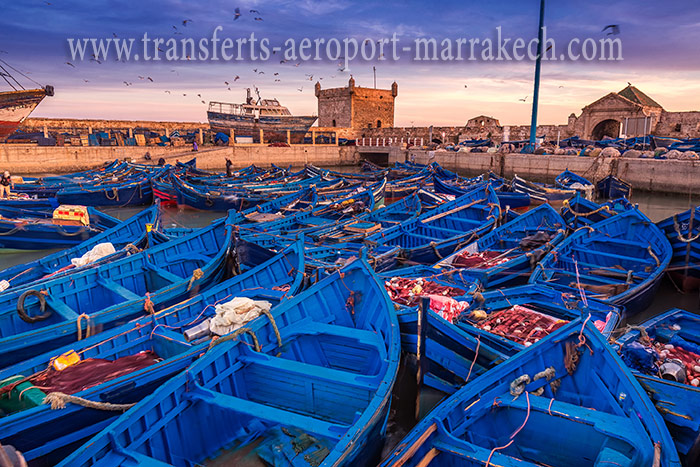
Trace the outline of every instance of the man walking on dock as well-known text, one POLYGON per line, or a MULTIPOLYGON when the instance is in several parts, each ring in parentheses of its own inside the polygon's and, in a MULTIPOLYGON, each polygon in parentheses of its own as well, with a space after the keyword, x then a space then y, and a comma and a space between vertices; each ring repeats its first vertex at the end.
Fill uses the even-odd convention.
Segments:
POLYGON ((9 171, 5 171, 0 179, 0 198, 10 198, 11 190, 10 192, 11 187, 14 188, 14 185, 11 178, 9 171))

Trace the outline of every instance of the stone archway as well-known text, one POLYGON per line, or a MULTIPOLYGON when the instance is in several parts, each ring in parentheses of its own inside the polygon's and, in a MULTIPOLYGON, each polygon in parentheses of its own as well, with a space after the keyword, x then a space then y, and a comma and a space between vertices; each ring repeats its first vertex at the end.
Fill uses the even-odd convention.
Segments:
POLYGON ((621 124, 619 121, 612 119, 606 119, 596 124, 592 131, 591 136, 592 140, 602 140, 606 136, 613 138, 618 138, 620 134, 620 128, 621 124))

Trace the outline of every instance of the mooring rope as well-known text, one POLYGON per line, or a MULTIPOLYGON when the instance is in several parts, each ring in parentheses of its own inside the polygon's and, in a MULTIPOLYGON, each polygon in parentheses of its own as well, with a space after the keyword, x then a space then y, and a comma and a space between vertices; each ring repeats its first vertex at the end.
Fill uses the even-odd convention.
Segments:
POLYGON ((209 345, 208 350, 212 349, 214 347, 227 341, 234 340, 238 338, 242 334, 246 333, 252 336, 254 343, 254 347, 255 351, 260 352, 261 348, 257 337, 251 329, 247 327, 241 327, 233 332, 222 337, 211 341, 209 345))
POLYGON ((82 319, 85 318, 86 322, 86 329, 85 338, 91 337, 92 332, 91 325, 90 316, 84 313, 83 313, 78 316, 76 323, 77 323, 77 339, 78 341, 82 340, 82 319))
POLYGON ((189 291, 193 285, 194 281, 201 279, 203 276, 203 272, 200 268, 196 268, 193 272, 188 284, 188 286, 186 290, 189 291))
POLYGON ((71 403, 85 407, 99 410, 112 411, 126 411, 135 405, 135 403, 125 404, 116 404, 105 402, 99 402, 93 401, 79 397, 66 394, 59 392, 51 392, 44 398, 43 403, 46 404, 50 404, 51 410, 61 409, 65 408, 67 403, 71 403))

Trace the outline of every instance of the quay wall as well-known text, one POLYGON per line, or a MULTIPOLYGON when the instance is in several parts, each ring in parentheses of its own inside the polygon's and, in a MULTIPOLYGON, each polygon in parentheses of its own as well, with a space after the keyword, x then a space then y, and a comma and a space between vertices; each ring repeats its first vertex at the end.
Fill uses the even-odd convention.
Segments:
MULTIPOLYGON (((490 170, 504 177, 512 177, 516 174, 530 180, 547 183, 553 183, 556 176, 567 168, 572 171, 596 182, 610 174, 618 176, 632 184, 633 190, 686 195, 700 192, 700 160, 667 160, 588 157, 497 153, 463 153, 451 151, 431 151, 416 149, 410 149, 405 152, 405 157, 418 163, 437 162, 447 169, 457 171, 461 174, 475 176, 490 170)), ((392 164, 396 161, 403 161, 401 153, 391 152, 388 163, 392 164)))
POLYGON ((178 160, 183 162, 197 156, 197 166, 202 169, 221 170, 225 169, 225 158, 231 159, 237 169, 253 164, 267 168, 272 163, 282 166, 302 166, 307 163, 322 166, 332 166, 353 165, 359 163, 359 156, 353 147, 341 147, 333 145, 294 145, 290 147, 274 147, 255 145, 243 145, 210 147, 204 146, 197 152, 193 152, 188 149, 156 146, 148 147, 117 146, 107 147, 94 146, 82 147, 73 147, 43 146, 16 144, 0 144, 0 171, 8 170, 14 174, 21 175, 74 172, 99 167, 116 159, 128 159, 140 163, 145 163, 144 156, 148 150, 154 165, 161 156, 170 164, 178 160))
POLYGON ((369 148, 328 145, 293 145, 289 147, 273 147, 257 145, 204 146, 197 152, 175 147, 139 147, 123 146, 101 147, 63 147, 14 144, 0 144, 0 171, 8 170, 17 175, 73 172, 98 167, 115 159, 127 159, 142 163, 147 150, 154 164, 162 156, 169 163, 188 160, 196 155, 198 168, 220 171, 224 169, 227 157, 237 169, 252 164, 267 168, 272 164, 298 167, 308 163, 320 166, 349 166, 357 164, 362 158, 384 154, 385 162, 392 164, 397 161, 413 160, 419 163, 437 162, 447 169, 454 170, 466 175, 477 175, 491 170, 504 177, 520 176, 531 180, 552 183, 557 175, 567 168, 595 182, 610 174, 623 178, 633 185, 633 189, 661 193, 684 194, 700 192, 700 160, 668 160, 638 159, 492 153, 467 153, 448 151, 432 151, 411 148, 407 150, 396 147, 375 147, 369 148))

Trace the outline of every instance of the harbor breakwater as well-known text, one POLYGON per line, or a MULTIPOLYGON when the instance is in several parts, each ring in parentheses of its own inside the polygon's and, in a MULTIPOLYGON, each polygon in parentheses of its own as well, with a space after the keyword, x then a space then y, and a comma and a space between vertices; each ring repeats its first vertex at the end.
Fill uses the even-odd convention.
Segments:
POLYGON ((144 155, 148 151, 154 164, 161 156, 169 163, 188 160, 196 155, 198 168, 222 171, 228 157, 237 169, 253 164, 266 168, 272 164, 299 167, 309 163, 319 166, 354 166, 363 158, 392 164, 397 161, 413 160, 418 163, 437 162, 445 168, 466 175, 477 175, 490 170, 502 176, 511 177, 516 174, 530 180, 551 183, 557 175, 567 168, 595 182, 611 174, 629 181, 635 190, 685 195, 700 193, 700 161, 613 158, 495 153, 470 153, 391 147, 376 147, 370 148, 328 145, 293 145, 289 147, 273 147, 258 145, 202 146, 197 153, 181 147, 132 147, 126 146, 104 147, 63 147, 14 144, 0 144, 0 169, 23 175, 72 172, 98 167, 115 159, 126 159, 145 163, 144 155))

